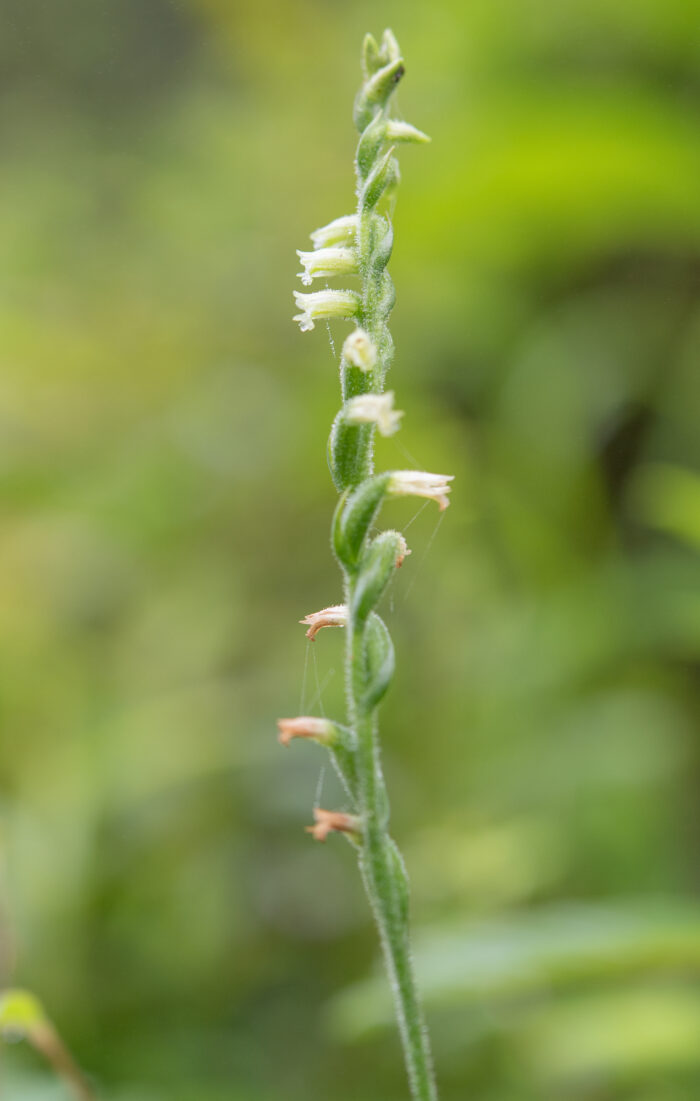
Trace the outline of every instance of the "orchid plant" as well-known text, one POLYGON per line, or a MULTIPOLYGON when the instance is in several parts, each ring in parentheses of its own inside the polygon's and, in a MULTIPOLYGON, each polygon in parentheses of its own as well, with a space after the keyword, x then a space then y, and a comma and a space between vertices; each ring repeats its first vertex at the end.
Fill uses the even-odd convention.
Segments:
POLYGON ((406 69, 394 34, 386 29, 379 43, 369 34, 363 43, 363 82, 355 100, 354 121, 360 135, 355 161, 357 209, 312 232, 312 251, 299 251, 301 283, 310 287, 316 279, 355 277, 358 289, 322 289, 295 293, 300 331, 312 330, 317 320, 351 319, 355 326, 342 345, 340 380, 343 404, 332 425, 328 453, 333 480, 340 497, 332 523, 332 546, 343 576, 344 601, 304 617, 308 638, 313 641, 324 627, 343 627, 347 633, 345 661, 347 712, 345 724, 310 715, 279 720, 279 739, 284 746, 296 738, 308 738, 327 748, 348 796, 349 812, 315 808, 311 836, 322 842, 333 832, 343 833, 357 849, 361 874, 374 915, 393 992, 411 1092, 414 1101, 437 1101, 428 1036, 414 977, 409 940, 408 883, 403 860, 388 831, 389 805, 380 759, 377 711, 394 673, 394 648, 387 627, 375 609, 389 582, 409 552, 403 535, 394 529, 371 534, 380 510, 386 498, 407 495, 435 500, 441 510, 447 508, 451 476, 412 470, 373 472, 373 442, 376 429, 385 437, 397 432, 402 413, 394 408, 394 394, 383 387, 394 354, 388 320, 396 295, 387 267, 392 251, 393 233, 388 207, 400 178, 395 148, 402 142, 426 143, 429 137, 408 123, 389 117, 392 94, 406 69))

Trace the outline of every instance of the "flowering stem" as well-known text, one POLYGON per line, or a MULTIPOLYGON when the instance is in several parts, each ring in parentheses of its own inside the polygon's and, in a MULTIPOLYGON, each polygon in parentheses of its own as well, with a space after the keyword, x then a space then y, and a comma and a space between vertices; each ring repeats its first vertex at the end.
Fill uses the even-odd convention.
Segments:
POLYGON ((362 877, 377 925, 393 994, 413 1101, 438 1101, 427 1036, 411 962, 408 915, 408 882, 402 858, 388 832, 389 803, 380 761, 377 708, 394 674, 394 649, 388 629, 374 610, 393 575, 409 552, 400 532, 370 533, 385 498, 407 494, 435 499, 441 509, 447 507, 450 477, 415 470, 373 474, 373 441, 375 430, 387 436, 397 430, 401 412, 393 409, 393 393, 384 391, 384 381, 394 353, 388 320, 396 295, 387 269, 394 235, 386 207, 398 181, 395 141, 427 142, 426 136, 408 124, 389 118, 389 101, 405 67, 393 34, 386 30, 379 45, 369 34, 363 48, 364 81, 355 102, 355 122, 360 135, 356 158, 357 210, 312 233, 315 252, 299 251, 306 286, 317 277, 359 275, 362 291, 328 289, 294 296, 301 311, 296 317, 303 332, 314 327, 315 319, 352 318, 358 326, 344 342, 340 368, 343 405, 334 422, 329 443, 329 465, 340 499, 333 521, 332 544, 344 577, 344 605, 333 605, 304 618, 310 640, 324 627, 344 626, 347 633, 346 662, 347 727, 309 716, 278 721, 283 745, 295 737, 309 737, 328 748, 352 805, 352 813, 316 809, 312 836, 323 841, 331 831, 344 832, 357 848, 362 877))

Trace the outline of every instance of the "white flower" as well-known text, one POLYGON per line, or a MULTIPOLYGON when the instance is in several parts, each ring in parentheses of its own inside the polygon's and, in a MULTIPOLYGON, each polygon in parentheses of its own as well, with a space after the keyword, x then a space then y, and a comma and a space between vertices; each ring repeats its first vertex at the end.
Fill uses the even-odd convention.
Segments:
POLYGON ((314 328, 314 320, 320 319, 347 318, 353 317, 358 312, 360 305, 360 297, 356 292, 341 290, 324 290, 308 293, 294 292, 296 306, 303 312, 294 316, 293 320, 299 322, 301 331, 308 331, 314 328))
POLYGON ((279 731, 279 740, 282 745, 287 746, 293 738, 308 738, 316 741, 324 745, 331 745, 335 739, 336 733, 333 723, 326 719, 307 716, 299 716, 301 717, 278 719, 277 724, 279 731))
POLYGON ((381 435, 387 437, 392 435, 398 430, 400 418, 404 415, 402 411, 393 409, 394 392, 390 391, 383 394, 363 394, 349 399, 345 406, 344 413, 346 422, 350 424, 372 423, 376 425, 381 435))
POLYGON ((388 494, 396 496, 411 495, 435 500, 438 504, 441 511, 445 509, 449 503, 447 496, 451 489, 449 482, 453 481, 453 476, 416 471, 396 471, 391 476, 388 487, 388 494))
POLYGON ((326 225, 314 231, 310 234, 315 250, 335 245, 349 245, 354 243, 358 224, 357 215, 346 215, 338 218, 326 225))
POLYGON ((342 351, 343 357, 352 365, 365 372, 372 370, 377 361, 377 349, 368 334, 362 328, 356 328, 345 340, 342 351))
POLYGON ((354 249, 343 247, 330 247, 309 251, 296 250, 305 271, 298 273, 304 285, 311 285, 314 278, 350 274, 354 274, 358 272, 357 255, 354 249))
POLYGON ((345 627, 348 621, 348 610, 346 605, 342 604, 341 605, 331 606, 315 613, 311 613, 299 622, 309 627, 305 635, 311 640, 314 640, 318 631, 325 627, 334 626, 338 626, 345 627))

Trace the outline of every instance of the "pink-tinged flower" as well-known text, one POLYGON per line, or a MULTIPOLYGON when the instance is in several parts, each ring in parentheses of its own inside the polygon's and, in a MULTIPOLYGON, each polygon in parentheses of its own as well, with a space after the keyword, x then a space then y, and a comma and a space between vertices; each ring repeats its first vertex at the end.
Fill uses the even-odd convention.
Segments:
POLYGON ((343 345, 342 354, 346 361, 364 372, 371 371, 377 362, 377 349, 370 337, 362 328, 357 328, 347 337, 343 345))
POLYGON ((305 271, 298 273, 303 284, 311 285, 314 278, 324 277, 325 278, 358 273, 358 266, 357 255, 355 249, 344 247, 330 247, 311 251, 305 251, 297 250, 297 254, 305 271))
POLYGON ((340 605, 332 606, 310 614, 303 618, 300 623, 309 626, 306 635, 310 640, 314 640, 318 631, 325 627, 334 626, 338 626, 342 627, 346 626, 348 619, 348 610, 346 605, 342 604, 340 605))
POLYGON ((400 418, 404 415, 402 411, 394 409, 394 394, 392 390, 381 394, 370 393, 358 395, 349 399, 346 403, 344 411, 345 420, 349 424, 371 423, 376 425, 381 435, 387 437, 393 435, 399 428, 400 418))
POLYGON ((314 321, 320 319, 346 319, 354 317, 359 311, 361 303, 360 297, 355 291, 326 289, 308 293, 294 292, 295 304, 302 312, 294 316, 293 320, 298 322, 302 332, 314 329, 314 321))
POLYGON ((327 746, 334 742, 336 731, 333 723, 323 718, 304 716, 299 717, 278 719, 277 724, 279 730, 278 741, 286 747, 293 738, 307 738, 327 746))
POLYGON ((353 840, 358 840, 361 832, 361 821, 359 817, 341 812, 329 811, 314 807, 314 816, 315 822, 313 826, 306 827, 306 831, 310 833, 316 841, 324 842, 330 832, 341 832, 350 835, 353 840))
POLYGON ((396 496, 411 495, 435 500, 438 504, 441 511, 449 505, 448 495, 452 489, 449 484, 454 476, 415 471, 396 471, 391 476, 387 490, 390 495, 396 496))

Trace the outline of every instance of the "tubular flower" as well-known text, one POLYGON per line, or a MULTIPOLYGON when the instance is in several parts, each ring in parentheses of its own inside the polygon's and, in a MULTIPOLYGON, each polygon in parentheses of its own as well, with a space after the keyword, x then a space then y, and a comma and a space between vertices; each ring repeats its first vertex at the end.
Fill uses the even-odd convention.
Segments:
POLYGON ((348 619, 348 610, 346 605, 342 604, 341 605, 331 606, 315 613, 311 613, 298 622, 308 626, 306 637, 313 641, 319 631, 323 628, 331 626, 338 626, 342 627, 346 626, 348 619))
POLYGON ((302 332, 314 329, 314 321, 319 319, 350 318, 355 316, 359 310, 361 302, 360 297, 356 292, 344 290, 331 290, 327 289, 310 293, 294 292, 295 304, 302 312, 294 316, 293 320, 298 322, 302 332))
POLYGON ((311 285, 314 278, 323 277, 332 277, 337 275, 356 274, 358 270, 357 261, 357 255, 354 249, 345 247, 330 247, 309 251, 297 250, 297 254, 304 268, 303 272, 298 273, 303 284, 311 285))
POLYGON ((394 391, 389 391, 382 394, 369 393, 356 396, 350 399, 346 404, 344 412, 346 422, 350 424, 372 423, 376 425, 381 435, 387 437, 393 435, 400 427, 399 422, 404 412, 393 409, 394 397, 394 391))
POLYGON ((361 831, 361 819, 357 816, 341 812, 329 811, 318 808, 314 808, 315 825, 306 827, 306 831, 310 833, 316 841, 324 842, 330 832, 341 832, 350 835, 353 839, 357 839, 361 831))
POLYGON ((448 495, 452 489, 449 483, 455 476, 416 471, 396 471, 391 476, 387 490, 390 495, 395 496, 409 495, 428 498, 436 501, 441 512, 449 506, 448 495))
POLYGON ((357 328, 347 337, 343 345, 342 354, 347 362, 365 372, 372 370, 377 362, 377 349, 368 334, 362 328, 357 328))
POLYGON ((283 746, 288 746, 291 740, 295 738, 307 738, 327 746, 332 744, 335 739, 336 731, 333 723, 323 718, 302 716, 298 717, 278 719, 277 724, 279 731, 278 740, 283 746))
POLYGON ((336 245, 349 245, 355 242, 358 221, 357 214, 338 217, 326 225, 312 232, 310 236, 315 249, 320 249, 336 245))

